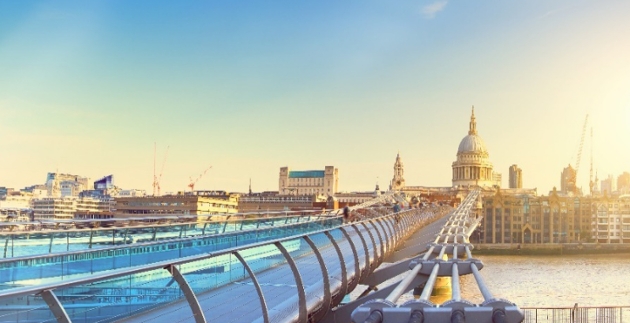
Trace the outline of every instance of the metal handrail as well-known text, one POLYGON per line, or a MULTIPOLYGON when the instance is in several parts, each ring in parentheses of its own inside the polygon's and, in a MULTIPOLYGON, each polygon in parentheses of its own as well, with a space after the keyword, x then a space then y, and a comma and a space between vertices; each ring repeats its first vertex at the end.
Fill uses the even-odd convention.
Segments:
MULTIPOLYGON (((172 260, 158 262, 151 264, 117 270, 112 270, 105 273, 95 274, 88 277, 69 279, 64 281, 45 284, 35 286, 21 287, 8 290, 0 291, 0 298, 9 297, 14 297, 38 294, 46 290, 52 290, 86 284, 154 270, 166 268, 168 266, 174 266, 196 261, 203 260, 223 255, 231 254, 238 251, 262 246, 271 245, 287 241, 304 238, 304 237, 337 230, 341 227, 349 227, 357 223, 366 223, 374 220, 369 219, 329 229, 315 231, 304 234, 295 235, 273 240, 249 244, 249 245, 233 247, 216 252, 180 258, 172 260)), ((393 218, 396 214, 388 214, 380 218, 393 218)), ((405 212, 410 212, 414 210, 408 210, 397 213, 401 215, 405 212)))
MULTIPOLYGON (((180 238, 175 238, 167 240, 142 242, 135 243, 131 244, 106 247, 91 249, 86 249, 60 252, 35 255, 31 256, 24 256, 0 259, 0 264, 19 261, 55 257, 62 257, 80 254, 84 254, 89 251, 98 252, 104 252, 139 247, 144 247, 168 243, 183 243, 191 240, 195 240, 207 237, 214 237, 224 235, 246 233, 271 229, 269 228, 254 228, 256 229, 251 229, 239 231, 233 231, 216 234, 208 234, 201 236, 192 236, 180 238)), ((313 223, 325 221, 331 218, 324 219, 318 219, 297 223, 291 223, 283 224, 273 228, 282 228, 307 223, 313 223)), ((226 222, 218 222, 222 224, 226 222)))
POLYGON ((262 212, 254 212, 227 214, 211 214, 189 215, 175 215, 176 219, 196 218, 203 217, 224 216, 228 218, 220 220, 200 220, 185 222, 158 223, 146 226, 141 226, 143 220, 170 220, 169 215, 150 217, 100 219, 62 220, 45 221, 47 220, 27 222, 0 222, 0 226, 10 226, 42 224, 63 224, 86 223, 117 222, 138 222, 138 225, 118 226, 87 228, 61 229, 43 230, 41 228, 36 230, 14 231, 0 231, 0 236, 39 233, 50 234, 74 232, 106 231, 140 227, 145 228, 162 227, 177 226, 191 224, 222 223, 228 222, 229 223, 261 219, 263 218, 249 218, 241 217, 248 215, 273 214, 284 215, 289 218, 301 217, 309 215, 317 215, 323 217, 334 217, 337 210, 326 209, 322 210, 284 211, 262 212), (289 216, 288 213, 293 213, 298 214, 289 216))

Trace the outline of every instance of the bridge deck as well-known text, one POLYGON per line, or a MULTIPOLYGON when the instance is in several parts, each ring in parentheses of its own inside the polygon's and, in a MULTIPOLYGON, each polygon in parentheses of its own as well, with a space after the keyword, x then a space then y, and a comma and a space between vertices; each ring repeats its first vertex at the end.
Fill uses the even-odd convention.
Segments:
MULTIPOLYGON (((259 298, 250 278, 198 295, 198 299, 208 322, 252 322, 261 318, 262 314, 259 298)), ((274 309, 287 300, 296 297, 297 289, 292 272, 288 264, 284 264, 257 274, 257 278, 262 287, 266 302, 270 310, 270 322, 280 322, 288 314, 274 309)), ((132 317, 120 320, 120 322, 154 322, 158 320, 168 322, 195 322, 189 306, 185 301, 181 300, 132 317)), ((323 291, 317 288, 317 284, 322 282, 322 274, 318 261, 313 253, 309 253, 295 260, 304 284, 308 304, 314 305, 323 297, 323 291), (318 290, 312 293, 307 293, 313 288, 318 290)), ((338 260, 338 256, 332 244, 323 244, 318 248, 326 262, 328 273, 341 272, 341 266, 338 260)), ((351 280, 354 275, 354 259, 346 259, 347 280, 351 280)), ((352 240, 358 246, 361 242, 357 232, 349 232, 352 240)), ((361 265, 365 266, 365 255, 361 247, 358 252, 361 265)), ((339 240, 339 247, 343 249, 349 249, 351 245, 346 241, 339 240)), ((341 287, 340 281, 335 279, 332 283, 333 289, 341 287)), ((373 255, 373 249, 370 245, 369 252, 373 255)), ((331 274, 332 278, 341 274, 331 274)), ((364 228, 361 233, 366 233, 364 228)))
MULTIPOLYGON (((262 313, 258 296, 250 278, 242 281, 211 291, 199 295, 198 299, 208 322, 261 322, 262 313)), ((285 302, 293 302, 297 308, 296 287, 289 265, 285 264, 256 275, 262 287, 270 314, 270 322, 281 322, 288 318, 286 314, 279 311, 280 305, 285 302)), ((183 299, 134 316, 122 319, 118 322, 132 323, 161 321, 172 322, 195 322, 188 303, 183 299)), ((322 274, 318 263, 314 255, 311 253, 296 260, 301 275, 304 280, 304 287, 307 292, 307 303, 313 306, 322 299, 323 295, 321 288, 322 274)), ((435 239, 435 235, 449 218, 445 216, 412 234, 400 249, 408 249, 410 253, 419 254, 427 250, 426 245, 435 239)), ((328 244, 319 248, 326 262, 330 277, 341 277, 341 264, 337 261, 338 257, 332 245, 328 244)), ((354 275, 354 259, 347 259, 346 266, 349 281, 354 275)), ((365 252, 357 247, 361 267, 365 266, 365 252)), ((361 242, 357 234, 353 232, 350 236, 355 245, 360 246, 361 242)), ((340 280, 334 280, 332 290, 339 289, 341 284, 340 280)), ((373 260, 374 248, 368 242, 370 260, 373 260)), ((351 248, 346 241, 340 243, 341 248, 351 248)), ((360 233, 367 234, 363 228, 360 233)), ((294 310, 293 315, 298 311, 294 310)))

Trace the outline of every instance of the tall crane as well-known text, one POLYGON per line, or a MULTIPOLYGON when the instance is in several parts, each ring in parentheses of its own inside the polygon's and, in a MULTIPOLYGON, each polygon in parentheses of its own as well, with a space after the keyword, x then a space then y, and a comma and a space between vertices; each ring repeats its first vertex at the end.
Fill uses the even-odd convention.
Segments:
POLYGON ((160 183, 164 168, 170 146, 167 146, 162 165, 160 171, 159 175, 156 175, 156 145, 154 142, 154 165, 153 188, 153 196, 156 196, 156 191, 158 196, 162 195, 161 194, 161 190, 160 183))
POLYGON ((593 180, 593 129, 591 126, 590 133, 590 149, 591 147, 590 156, 590 167, 589 186, 591 196, 593 195, 594 191, 595 182, 593 180))
POLYGON ((211 166, 207 167, 194 181, 191 176, 190 178, 190 182, 188 185, 188 186, 191 190, 192 193, 194 191, 194 187, 197 182, 213 167, 211 166))
POLYGON ((575 171, 570 180, 570 184, 572 184, 573 193, 577 195, 578 191, 577 184, 577 176, 580 166, 585 136, 588 123, 589 115, 587 114, 584 122, 579 146, 577 156, 576 166, 575 171))

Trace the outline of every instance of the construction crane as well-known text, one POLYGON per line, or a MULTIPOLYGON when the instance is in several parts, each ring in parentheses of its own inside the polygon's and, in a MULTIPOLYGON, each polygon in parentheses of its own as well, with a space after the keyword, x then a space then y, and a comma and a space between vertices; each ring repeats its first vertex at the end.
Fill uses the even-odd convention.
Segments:
POLYGON ((577 181, 577 176, 580 166, 584 141, 588 123, 589 115, 587 114, 584 122, 582 131, 581 138, 578 150, 577 157, 575 172, 573 173, 571 178, 569 183, 573 185, 572 186, 573 192, 576 196, 578 192, 577 181))
POLYGON ((190 182, 188 185, 188 186, 191 190, 192 193, 194 191, 194 187, 195 185, 207 172, 209 170, 213 167, 211 166, 207 167, 194 181, 191 176, 190 178, 190 182))
POLYGON ((590 153, 590 167, 589 186, 591 196, 593 195, 594 191, 595 182, 593 180, 593 129, 591 126, 590 137, 590 145, 591 150, 590 153))
POLYGON ((156 196, 156 191, 158 196, 162 195, 161 194, 161 190, 160 183, 164 168, 170 146, 167 146, 162 165, 160 171, 159 175, 156 175, 156 145, 154 142, 154 169, 153 192, 153 196, 156 196))

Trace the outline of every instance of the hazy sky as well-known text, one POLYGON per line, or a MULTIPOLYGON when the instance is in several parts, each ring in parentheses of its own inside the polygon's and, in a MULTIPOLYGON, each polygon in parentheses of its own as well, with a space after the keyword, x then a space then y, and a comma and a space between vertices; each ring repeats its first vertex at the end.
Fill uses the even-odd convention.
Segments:
MULTIPOLYGON (((630 169, 630 1, 581 0, 475 1, 1 1, 0 11, 0 185, 17 188, 44 182, 47 171, 81 174, 93 179, 114 173, 117 186, 150 190, 153 176, 153 143, 158 142, 158 169, 167 147, 171 146, 162 177, 163 192, 181 190, 209 165, 213 166, 196 188, 246 191, 251 176, 254 191, 277 190, 279 168, 320 169, 329 164, 340 168, 340 190, 372 190, 378 178, 382 188, 391 180, 396 153, 401 151, 408 185, 451 186, 451 167, 460 141, 467 133, 471 106, 475 105, 479 133, 486 143, 496 171, 503 173, 503 187, 507 187, 509 166, 516 163, 523 169, 524 187, 537 187, 542 194, 559 184, 561 168, 575 163, 584 118, 588 112, 594 129, 594 164, 601 178, 630 169)), ((587 135, 578 181, 587 191, 591 143, 587 135)))

